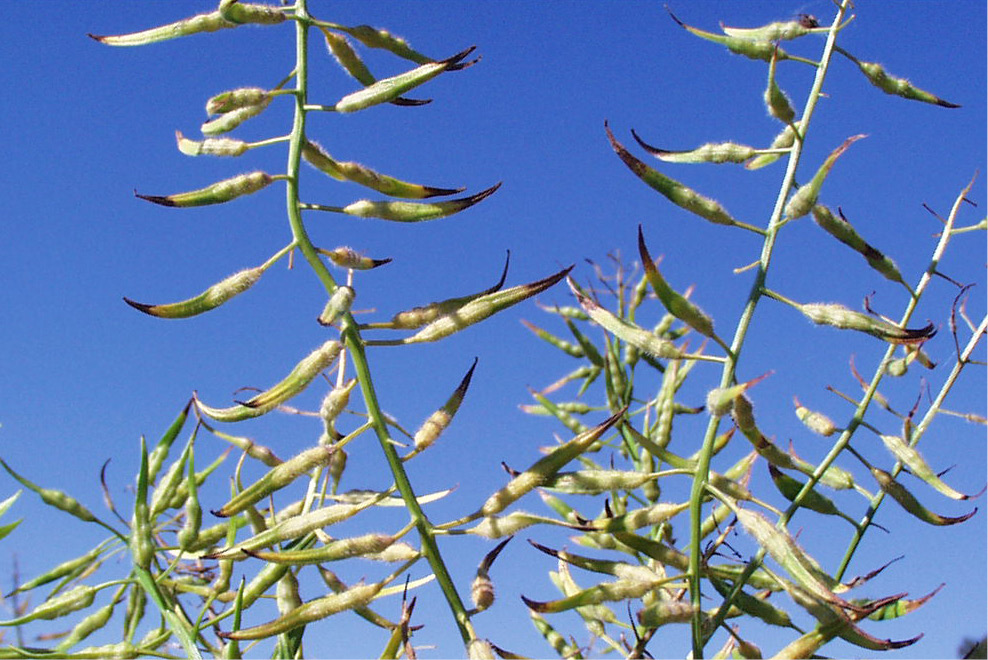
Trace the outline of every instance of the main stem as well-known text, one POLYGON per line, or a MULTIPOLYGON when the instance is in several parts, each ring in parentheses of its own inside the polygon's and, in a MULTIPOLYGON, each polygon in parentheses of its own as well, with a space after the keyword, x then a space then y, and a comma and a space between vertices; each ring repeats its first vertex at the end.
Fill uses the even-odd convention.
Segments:
MULTIPOLYGON (((377 400, 362 339, 357 324, 348 311, 344 317, 342 334, 346 346, 350 352, 368 413, 400 494, 420 536, 422 553, 426 558, 444 594, 464 643, 476 638, 469 616, 442 558, 433 531, 433 527, 421 507, 388 432, 387 424, 377 400)), ((296 28, 296 80, 295 109, 287 170, 287 206, 291 229, 299 249, 330 295, 336 289, 337 284, 306 233, 302 220, 299 190, 299 175, 307 102, 307 36, 312 19, 307 10, 307 0, 297 0, 295 8, 296 28)))
MULTIPOLYGON (((802 151, 804 140, 823 85, 835 45, 838 28, 851 0, 843 0, 832 25, 800 123, 797 138, 790 153, 788 164, 765 235, 757 272, 745 307, 739 320, 728 357, 722 372, 720 387, 729 387, 735 380, 738 360, 758 302, 761 298, 787 199, 793 186, 802 151)), ((692 627, 693 658, 703 658, 703 650, 708 638, 720 625, 727 613, 733 594, 725 600, 706 634, 704 630, 701 599, 701 511, 705 495, 714 443, 720 420, 718 416, 711 416, 706 432, 690 494, 690 525, 689 582, 691 603, 693 610, 692 627)), ((744 580, 739 580, 735 585, 735 592, 740 590, 744 580)))

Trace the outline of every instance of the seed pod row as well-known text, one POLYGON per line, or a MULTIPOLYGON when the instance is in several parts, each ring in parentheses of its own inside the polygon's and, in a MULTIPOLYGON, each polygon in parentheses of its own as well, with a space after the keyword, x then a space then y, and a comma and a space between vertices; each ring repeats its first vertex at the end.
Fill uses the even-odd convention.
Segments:
POLYGON ((306 388, 318 374, 332 365, 343 347, 338 341, 331 340, 326 342, 297 364, 287 377, 276 385, 244 402, 228 408, 213 408, 196 399, 197 408, 211 418, 224 422, 238 421, 262 415, 277 407, 306 388))
POLYGON ((730 142, 708 143, 690 151, 671 151, 658 148, 647 143, 640 138, 633 128, 631 134, 639 145, 652 155, 665 162, 682 163, 712 163, 716 164, 731 163, 743 163, 757 154, 757 150, 751 146, 730 142))
POLYGON ((813 206, 812 213, 817 224, 835 238, 863 256, 872 268, 891 281, 901 283, 907 286, 897 266, 893 260, 866 242, 855 230, 847 220, 840 208, 838 210, 840 218, 835 217, 828 208, 819 204, 813 206))
POLYGON ((936 327, 931 323, 921 328, 902 328, 889 322, 864 313, 853 311, 839 304, 810 303, 796 306, 804 315, 816 324, 826 325, 840 329, 848 329, 863 332, 893 344, 918 344, 926 341, 936 334, 936 327))
POLYGON ((618 142, 605 121, 605 129, 612 148, 631 171, 649 186, 678 206, 707 220, 716 224, 735 226, 739 224, 718 202, 702 195, 671 178, 655 170, 633 156, 623 145, 618 142))
POLYGON ((349 113, 394 100, 406 92, 426 82, 447 71, 461 70, 470 66, 479 60, 463 62, 466 57, 476 49, 471 47, 447 59, 435 62, 430 62, 399 75, 380 80, 362 89, 345 96, 333 106, 338 113, 349 113))
POLYGON ((154 317, 169 319, 189 318, 215 309, 221 305, 252 287, 261 277, 266 269, 265 265, 242 270, 227 277, 208 288, 196 296, 179 302, 162 304, 145 304, 123 297, 126 303, 137 310, 154 317))
POLYGON ((501 184, 499 183, 471 196, 458 199, 432 203, 416 202, 359 200, 342 208, 340 212, 362 218, 376 218, 398 222, 421 222, 449 216, 462 211, 482 201, 497 191, 501 184))
POLYGON ((135 192, 135 196, 162 206, 185 208, 224 203, 245 195, 251 194, 262 189, 274 181, 274 177, 262 171, 256 171, 251 173, 239 175, 213 184, 207 187, 198 190, 164 196, 143 195, 135 192))
POLYGON ((856 141, 867 136, 860 134, 848 138, 828 156, 810 181, 799 188, 789 199, 784 210, 785 215, 791 219, 797 219, 809 213, 816 204, 824 181, 838 158, 856 141))

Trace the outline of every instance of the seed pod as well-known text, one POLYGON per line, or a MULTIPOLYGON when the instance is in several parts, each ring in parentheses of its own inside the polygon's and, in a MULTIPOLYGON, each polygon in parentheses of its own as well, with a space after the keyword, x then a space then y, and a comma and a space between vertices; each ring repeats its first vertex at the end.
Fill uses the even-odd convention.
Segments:
POLYGON ((810 303, 797 306, 807 318, 817 324, 826 325, 841 329, 848 329, 863 332, 893 344, 916 344, 924 342, 936 334, 936 327, 931 323, 924 327, 912 329, 902 328, 889 322, 860 312, 853 311, 839 304, 810 303))
POLYGON ((811 180, 799 188, 790 198, 784 210, 786 216, 791 219, 797 219, 809 213, 815 205, 824 181, 838 158, 856 141, 867 136, 860 134, 847 139, 827 157, 811 180))
MULTIPOLYGON (((495 660, 494 646, 489 640, 476 638, 468 641, 466 646, 467 656, 468 660, 495 660)), ((506 657, 499 653, 497 657, 506 657)))
MULTIPOLYGON (((692 620, 695 610, 689 602, 681 601, 666 601, 657 601, 638 612, 637 617, 639 624, 651 630, 670 623, 686 623, 692 620)), ((704 619, 709 618, 703 614, 704 619)))
POLYGON ((153 560, 156 547, 153 537, 152 522, 149 515, 149 508, 147 500, 148 482, 148 456, 145 442, 142 435, 141 442, 141 460, 134 506, 132 514, 128 544, 135 566, 147 570, 153 560))
POLYGON ((177 491, 179 485, 185 476, 187 460, 197 433, 194 431, 181 454, 160 479, 151 496, 149 506, 149 516, 150 520, 156 520, 158 516, 171 507, 169 505, 177 491))
POLYGON ((345 285, 341 285, 336 287, 326 304, 323 310, 317 318, 317 322, 321 325, 329 327, 342 316, 349 311, 355 296, 355 292, 352 287, 345 285))
POLYGON ((349 247, 342 246, 330 251, 319 250, 324 254, 338 267, 356 270, 368 270, 391 262, 391 258, 385 259, 372 259, 361 255, 349 247))
POLYGON ((221 181, 199 190, 165 196, 149 196, 135 193, 136 197, 161 205, 171 207, 192 207, 216 204, 230 201, 238 197, 256 192, 264 188, 274 180, 272 176, 260 170, 221 181))
POLYGON ((647 482, 654 481, 657 476, 653 473, 598 469, 559 473, 542 487, 558 492, 568 494, 577 494, 598 495, 605 492, 620 490, 634 490, 642 486, 647 482))
POLYGON ((238 0, 220 0, 218 10, 225 20, 238 24, 278 24, 285 21, 287 17, 282 8, 274 6, 250 3, 243 3, 238 0))
POLYGON ((327 48, 344 70, 356 80, 366 86, 374 84, 377 80, 354 50, 344 35, 334 33, 325 27, 319 27, 326 41, 327 48))
POLYGON ((18 626, 36 620, 51 620, 59 618, 88 607, 93 604, 98 588, 87 585, 78 585, 68 591, 53 597, 43 602, 27 614, 7 621, 0 621, 0 626, 18 626))
MULTIPOLYGON (((481 522, 464 532, 491 539, 500 538, 513 535, 525 528, 538 524, 555 525, 575 529, 581 529, 576 525, 522 511, 516 511, 504 516, 486 516, 481 522)), ((545 498, 546 494, 539 491, 539 494, 545 498)))
POLYGON ((897 282, 907 286, 897 266, 893 260, 866 242, 855 230, 847 220, 840 208, 839 210, 840 219, 836 218, 828 208, 819 204, 815 204, 812 211, 816 223, 828 233, 863 256, 872 268, 891 281, 897 282))
POLYGON ((177 534, 177 542, 180 548, 187 552, 198 542, 202 519, 202 508, 199 502, 194 463, 194 451, 190 451, 188 462, 188 470, 186 484, 188 495, 184 508, 184 524, 177 534))
POLYGON ((462 211, 476 204, 493 194, 500 187, 501 182, 474 195, 458 199, 431 203, 359 200, 341 209, 342 213, 365 218, 376 218, 399 222, 421 222, 449 216, 462 211))
POLYGON ((909 599, 903 598, 879 608, 867 616, 869 619, 878 621, 889 620, 901 617, 916 610, 937 594, 946 584, 942 584, 929 594, 917 599, 909 599))
POLYGON ((260 114, 268 106, 270 99, 262 103, 235 109, 224 113, 218 117, 204 123, 200 127, 200 131, 205 135, 209 136, 218 135, 232 131, 246 121, 260 114))
MULTIPOLYGON (((321 547, 298 550, 285 550, 278 552, 260 551, 249 551, 247 554, 263 561, 296 566, 316 564, 332 561, 338 561, 356 557, 362 557, 369 558, 376 553, 381 553, 385 551, 397 541, 396 537, 379 533, 369 533, 361 536, 334 540, 321 547)), ((398 560, 407 560, 405 557, 398 560)))
POLYGON ((62 491, 52 489, 42 488, 18 474, 0 458, 0 464, 11 476, 25 487, 39 495, 43 502, 69 514, 85 522, 100 522, 91 511, 75 499, 62 491))
POLYGON ((962 106, 947 101, 914 86, 906 79, 889 75, 880 64, 852 59, 871 84, 888 94, 949 108, 958 108, 962 106))
POLYGON ((646 526, 660 524, 670 519, 689 508, 689 502, 679 504, 660 503, 634 510, 618 516, 600 518, 593 521, 587 525, 595 531, 610 534, 624 531, 631 532, 646 526))
POLYGON ((564 340, 533 324, 523 319, 522 318, 521 323, 538 337, 549 343, 563 352, 572 357, 581 358, 585 355, 583 349, 577 344, 564 340))
POLYGON ((206 112, 210 115, 223 114, 235 110, 258 105, 266 105, 272 98, 269 91, 258 87, 245 87, 223 92, 208 99, 206 106, 206 112))
POLYGON ((263 415, 304 390, 318 374, 333 365, 343 346, 337 341, 331 340, 326 342, 297 364, 287 377, 276 385, 243 403, 227 408, 220 409, 207 406, 196 398, 196 404, 200 411, 217 421, 232 422, 263 415))
POLYGON ((966 495, 955 490, 942 481, 918 451, 897 435, 879 435, 887 449, 908 468, 913 475, 921 479, 940 493, 952 499, 959 500, 971 499, 977 496, 966 495))
POLYGON ((462 62, 476 48, 471 47, 445 60, 423 64, 416 68, 396 76, 380 80, 362 89, 345 96, 335 104, 335 111, 342 113, 349 113, 396 99, 402 94, 426 82, 447 71, 461 70, 470 66, 479 61, 462 62))
POLYGON ((324 424, 326 433, 330 434, 333 429, 332 424, 348 403, 350 394, 357 383, 357 379, 353 378, 340 387, 334 387, 324 398, 320 406, 319 415, 324 424))
POLYGON ((302 157, 312 166, 337 180, 353 182, 387 195, 408 199, 421 199, 454 194, 465 190, 465 188, 446 189, 433 187, 403 181, 379 173, 355 162, 342 162, 334 160, 318 143, 307 140, 302 145, 302 157))
POLYGON ((741 405, 747 407, 735 415, 739 428, 744 432, 746 428, 753 428, 753 417, 748 421, 751 408, 750 403, 744 395, 746 391, 772 374, 772 372, 767 372, 753 379, 734 386, 713 389, 708 394, 706 400, 706 409, 713 416, 722 416, 728 414, 735 408, 738 401, 742 399, 741 405))
MULTIPOLYGON (((801 128, 801 122, 797 122, 788 125, 778 134, 769 147, 770 150, 788 149, 792 147, 795 142, 796 136, 796 131, 801 128)), ((762 168, 778 160, 783 155, 770 153, 760 155, 750 161, 745 165, 746 169, 753 170, 762 168)))
POLYGON ((405 344, 437 341, 457 332, 464 328, 482 321, 498 312, 546 290, 555 284, 568 274, 572 266, 544 279, 476 297, 454 309, 443 311, 441 315, 428 323, 418 332, 410 337, 394 341, 366 341, 367 345, 384 345, 405 344))
POLYGON ((708 143, 690 151, 671 151, 658 148, 643 141, 633 128, 631 132, 636 141, 649 153, 665 162, 684 163, 713 163, 717 164, 730 163, 742 163, 755 155, 757 150, 749 146, 732 142, 708 143))
MULTIPOLYGON (((834 502, 814 489, 810 489, 801 501, 800 506, 813 511, 827 515, 838 516, 848 521, 857 528, 858 524, 853 518, 839 510, 834 502)), ((773 482, 786 499, 792 502, 803 488, 804 484, 784 473, 771 464, 767 464, 773 482)))
POLYGON ((260 278, 265 270, 264 266, 242 270, 228 277, 213 285, 195 297, 179 302, 164 304, 150 304, 140 303, 125 297, 124 301, 132 307, 151 316, 168 319, 189 318, 215 309, 229 300, 252 287, 260 278))
POLYGON ((461 404, 469 386, 475 368, 477 364, 476 357, 473 364, 444 405, 430 416, 419 428, 414 435, 414 449, 412 454, 416 454, 430 447, 443 431, 448 427, 461 404))
POLYGON ((775 22, 756 28, 738 28, 721 25, 722 30, 727 36, 743 39, 774 42, 788 40, 792 40, 819 30, 814 30, 820 26, 815 17, 808 15, 803 15, 797 20, 781 22, 775 22))
POLYGON ((588 427, 575 417, 566 411, 556 405, 541 394, 530 389, 532 395, 548 413, 555 417, 574 434, 579 434, 588 430, 588 427))
POLYGON ((791 124, 795 119, 795 111, 788 97, 785 93, 778 85, 775 78, 776 64, 777 59, 774 54, 770 62, 768 77, 768 84, 764 96, 767 109, 770 115, 785 124, 791 124))
POLYGON ((229 517, 241 512, 273 493, 287 486, 300 476, 327 465, 335 448, 320 446, 315 446, 304 451, 273 468, 249 487, 243 490, 225 504, 219 510, 213 511, 214 515, 222 517, 229 517))
POLYGON ((572 565, 586 570, 609 575, 623 579, 648 583, 654 583, 663 579, 659 572, 646 566, 617 561, 602 560, 574 554, 564 550, 555 550, 530 540, 530 544, 538 550, 553 557, 572 565))
POLYGON ((367 47, 386 50, 400 57, 421 64, 434 62, 434 60, 412 49, 406 40, 390 33, 386 30, 367 25, 351 26, 334 25, 333 29, 341 31, 353 37, 367 47))
MULTIPOLYGON (((753 616, 771 625, 789 628, 798 629, 789 616, 787 612, 775 607, 763 599, 747 593, 742 589, 737 592, 732 604, 746 614, 753 616)), ((725 598, 731 593, 733 587, 727 585, 724 581, 712 576, 707 577, 718 592, 725 598)))
MULTIPOLYGON (((732 52, 755 60, 770 61, 777 47, 772 41, 760 40, 715 34, 701 30, 685 24, 669 11, 670 16, 679 25, 691 33, 701 38, 724 46, 732 52)), ((798 61, 809 62, 801 58, 795 58, 779 48, 777 56, 778 60, 793 59, 798 61)))
POLYGON ((830 437, 839 430, 830 418, 818 412, 809 410, 803 406, 798 399, 794 395, 793 399, 796 415, 804 425, 814 432, 825 437, 830 437))
POLYGON ((214 32, 221 29, 237 27, 237 25, 223 18, 219 11, 214 11, 209 13, 198 15, 169 24, 133 33, 104 36, 89 34, 89 37, 105 45, 118 46, 139 46, 204 32, 214 32))
POLYGON ((102 543, 90 551, 76 558, 63 562, 42 574, 20 585, 10 592, 7 596, 18 594, 63 578, 73 579, 90 566, 100 564, 99 557, 106 549, 106 544, 102 543))
POLYGON ((647 277, 660 300, 669 312, 704 336, 713 338, 715 336, 712 319, 698 307, 670 287, 661 274, 648 251, 644 239, 641 225, 638 227, 638 244, 640 257, 647 277))
POLYGON ((249 145, 244 141, 226 138, 208 138, 202 141, 196 141, 185 138, 180 131, 176 131, 176 140, 178 148, 184 155, 195 156, 204 155, 237 157, 248 151, 249 145))
POLYGON ((489 497, 477 513, 486 516, 491 516, 502 511, 515 501, 538 486, 543 484, 565 465, 584 452, 622 417, 626 411, 622 410, 597 426, 561 445, 555 448, 551 452, 534 463, 527 469, 514 478, 504 487, 489 497))
POLYGON ((605 121, 605 129, 612 148, 631 171, 648 185, 663 195, 673 203, 688 211, 717 224, 732 226, 739 223, 717 202, 704 196, 650 167, 630 154, 625 147, 618 142, 605 121))
POLYGON ((86 617, 74 626, 70 632, 61 640, 54 650, 56 654, 64 654, 69 649, 85 639, 93 633, 103 628, 109 621, 126 587, 122 587, 112 601, 86 617))
POLYGON ((588 361, 594 366, 601 367, 605 367, 605 361, 596 347, 577 327, 575 323, 569 318, 564 316, 563 321, 574 337, 579 345, 588 361))
POLYGON ((547 620, 534 610, 529 610, 529 614, 536 628, 546 641, 561 658, 582 658, 581 649, 575 643, 571 644, 563 635, 558 632, 549 624, 547 620))
POLYGON ((501 551, 513 537, 509 537, 498 544, 494 549, 487 553, 478 567, 475 578, 471 586, 471 599, 477 612, 484 611, 492 605, 495 599, 494 585, 489 576, 489 569, 501 551))

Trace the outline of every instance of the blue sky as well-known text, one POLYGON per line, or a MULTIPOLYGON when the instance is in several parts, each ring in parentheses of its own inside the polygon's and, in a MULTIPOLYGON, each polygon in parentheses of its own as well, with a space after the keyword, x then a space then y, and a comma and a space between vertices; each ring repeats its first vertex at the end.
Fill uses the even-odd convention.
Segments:
MULTIPOLYGON (((317 282, 305 268, 274 268, 253 291, 211 314, 188 321, 157 321, 133 311, 120 298, 156 303, 183 299, 240 268, 259 264, 290 240, 279 186, 227 205, 185 211, 148 205, 131 195, 187 191, 253 168, 283 168, 284 147, 252 151, 237 161, 184 157, 174 147, 174 130, 193 136, 204 118, 204 100, 226 88, 276 84, 293 66, 293 31, 288 27, 234 30, 136 49, 102 48, 84 35, 132 31, 205 11, 209 2, 7 4, 0 27, 5 53, 2 82, 4 240, 0 244, 0 457, 39 483, 67 489, 95 509, 101 507, 98 474, 107 458, 109 487, 123 504, 136 466, 138 436, 158 437, 195 389, 206 401, 224 405, 238 386, 272 384, 327 335, 313 320, 325 302, 317 282)), ((481 63, 463 72, 446 74, 417 92, 435 101, 423 108, 380 107, 350 116, 311 116, 308 131, 335 155, 408 180, 476 192, 502 180, 497 194, 463 214, 412 227, 326 214, 307 216, 309 231, 321 246, 349 245, 394 263, 359 277, 356 308, 390 312, 486 288, 496 280, 510 249, 509 285, 535 280, 575 262, 577 279, 586 282, 612 251, 634 260, 638 224, 674 286, 697 285, 694 297, 722 328, 733 328, 752 279, 731 271, 756 259, 761 244, 752 236, 710 225, 676 209, 632 176, 607 146, 603 121, 642 159, 628 129, 663 148, 684 149, 721 139, 766 146, 778 129, 762 108, 765 67, 687 35, 656 2, 310 2, 312 14, 338 23, 384 26, 437 59, 476 44, 481 63)), ((805 151, 802 180, 848 135, 868 133, 841 158, 825 186, 823 202, 842 209, 867 239, 893 256, 912 283, 928 264, 938 225, 922 203, 945 215, 959 190, 980 170, 960 223, 970 225, 985 216, 985 5, 979 2, 862 2, 840 42, 847 50, 962 106, 952 111, 890 97, 873 89, 845 59, 836 59, 805 151)), ((437 345, 371 351, 371 364, 384 409, 412 428, 443 402, 476 356, 480 361, 467 400, 440 445, 410 465, 419 491, 460 485, 451 501, 435 508, 436 521, 463 514, 504 483, 500 460, 521 469, 560 427, 522 414, 516 406, 573 367, 522 327, 522 317, 564 335, 566 329, 528 302, 437 345)), ((868 629, 882 637, 927 636, 895 657, 950 657, 963 637, 985 634, 985 511, 961 526, 934 530, 885 506, 877 519, 892 532, 868 536, 850 572, 864 573, 904 553, 873 585, 871 595, 908 591, 915 597, 948 584, 919 614, 868 629)), ((881 346, 873 340, 813 327, 789 309, 764 301, 738 374, 743 379, 776 370, 753 394, 759 416, 771 420, 777 441, 795 438, 801 454, 817 459, 827 448, 807 436, 790 411, 792 395, 840 420, 850 410, 823 388, 857 391, 846 366, 851 352, 864 373, 874 368, 881 346)), ((800 301, 839 301, 855 309, 866 294, 889 316, 898 316, 907 298, 805 219, 784 231, 769 285, 800 301)), ((506 550, 494 571, 502 603, 476 620, 481 633, 520 653, 547 654, 516 597, 553 598, 546 572, 555 566, 518 539, 506 550)), ((12 556, 27 577, 95 545, 101 534, 44 511, 26 494, 9 515, 26 518, 0 552, 0 577, 7 592, 12 556)), ((783 172, 781 165, 752 173, 721 166, 656 166, 718 199, 738 217, 764 225, 783 172)), ((962 492, 977 492, 985 483, 985 427, 943 417, 919 448, 962 492)), ((719 23, 751 27, 806 11, 829 23, 831 4, 817 3, 674 3, 681 20, 714 32, 719 23)), ((960 236, 950 246, 943 269, 956 281, 977 283, 967 307, 974 320, 985 315, 984 237, 960 236)), ((289 456, 317 439, 313 424, 281 417, 237 428, 289 456)), ((422 657, 460 654, 438 591, 423 591, 417 612, 427 627, 415 641, 439 646, 422 657)), ((315 43, 312 100, 329 104, 355 88, 315 43)), ((804 529, 801 541, 828 567, 843 554, 847 524, 804 529)), ((302 193, 310 201, 343 205, 368 194, 308 170, 302 193)), ((352 487, 381 486, 386 480, 379 451, 368 436, 352 457, 352 487)), ((241 128, 240 138, 255 140, 288 132, 291 104, 274 102, 263 116, 241 128)), ((454 538, 443 544, 464 590, 487 544, 454 538)), ((967 372, 947 407, 984 415, 984 371, 967 372)), ((956 290, 939 280, 915 318, 944 323, 956 290)), ((779 81, 800 107, 813 72, 799 64, 780 68, 779 81)), ((944 324, 927 350, 942 366, 929 377, 938 386, 954 347, 944 324)), ((916 487, 922 500, 940 513, 958 516, 971 508, 916 487)), ((920 394, 913 377, 882 390, 906 407, 920 394)), ((399 60, 371 52, 367 61, 381 78, 408 68, 399 60)), ((370 646, 326 646, 326 655, 377 654, 384 641, 370 634, 370 646)), ((707 368, 684 396, 698 402, 720 374, 707 368)), ((654 648, 655 656, 685 654, 684 638, 669 631, 669 645, 654 648)), ((813 58, 823 41, 810 36, 790 49, 813 58)), ((769 654, 786 642, 764 630, 755 638, 769 654)), ((540 300, 566 303, 568 294, 559 286, 540 300)), ((201 444, 204 457, 221 450, 208 436, 201 444)), ((897 431, 893 419, 876 416, 888 433, 897 431)), ((831 655, 852 655, 856 649, 834 645, 831 655)), ((320 394, 310 393, 299 404, 317 405, 320 394)))

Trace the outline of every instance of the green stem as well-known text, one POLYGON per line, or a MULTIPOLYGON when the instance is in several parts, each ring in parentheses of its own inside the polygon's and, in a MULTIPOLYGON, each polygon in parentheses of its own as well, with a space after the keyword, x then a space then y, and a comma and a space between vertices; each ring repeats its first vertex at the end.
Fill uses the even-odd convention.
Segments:
MULTIPOLYGON (((738 323, 728 359, 725 363, 719 387, 729 387, 734 380, 738 359, 757 304, 764 292, 764 286, 782 219, 786 201, 793 187, 807 131, 825 79, 835 45, 838 28, 851 0, 843 0, 834 19, 800 122, 802 137, 794 143, 789 157, 788 164, 765 235, 757 272, 746 304, 738 323)), ((691 603, 694 610, 692 625, 693 658, 702 658, 706 642, 722 623, 736 594, 757 566, 754 561, 749 565, 745 575, 735 583, 734 591, 724 602, 705 634, 701 605, 701 541, 702 507, 706 489, 714 443, 721 418, 712 416, 708 424, 690 495, 690 527, 689 578, 691 603)), ((764 556, 763 549, 758 555, 764 556)))

